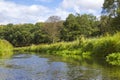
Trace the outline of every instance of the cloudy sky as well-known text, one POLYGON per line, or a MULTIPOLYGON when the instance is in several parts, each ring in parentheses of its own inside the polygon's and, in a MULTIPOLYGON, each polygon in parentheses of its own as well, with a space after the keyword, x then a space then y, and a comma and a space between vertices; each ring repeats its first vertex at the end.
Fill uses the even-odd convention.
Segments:
POLYGON ((22 23, 35 23, 39 21, 45 21, 48 17, 54 15, 59 16, 62 18, 60 19, 64 19, 69 15, 67 14, 74 13, 72 14, 79 13, 81 14, 88 13, 86 14, 90 13, 95 14, 93 15, 99 16, 101 11, 102 5, 104 1, 105 0, 0 0, 0 24, 5 24, 12 23, 16 24, 17 22, 17 24, 22 23))

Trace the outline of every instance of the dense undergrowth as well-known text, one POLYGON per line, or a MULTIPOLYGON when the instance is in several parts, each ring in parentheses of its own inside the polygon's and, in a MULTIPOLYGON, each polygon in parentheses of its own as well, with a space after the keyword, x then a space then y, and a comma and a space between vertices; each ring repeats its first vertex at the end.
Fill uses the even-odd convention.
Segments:
POLYGON ((116 65, 120 65, 120 53, 119 55, 120 49, 120 33, 118 33, 112 36, 108 35, 104 37, 97 38, 93 38, 85 39, 83 36, 82 38, 72 42, 63 42, 51 44, 36 45, 32 45, 28 47, 25 47, 15 48, 15 51, 28 51, 35 52, 46 53, 56 55, 66 56, 73 55, 73 56, 75 55, 82 56, 84 58, 88 58, 92 56, 92 57, 106 60, 109 64, 116 65))
POLYGON ((0 58, 6 58, 13 54, 13 47, 8 41, 4 40, 0 40, 0 58))

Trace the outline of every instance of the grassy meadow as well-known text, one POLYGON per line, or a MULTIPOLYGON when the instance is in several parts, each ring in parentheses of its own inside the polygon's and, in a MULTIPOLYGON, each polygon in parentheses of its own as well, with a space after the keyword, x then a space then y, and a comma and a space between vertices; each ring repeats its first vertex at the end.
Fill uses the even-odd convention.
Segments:
POLYGON ((51 44, 45 44, 37 45, 33 45, 26 47, 20 47, 13 49, 16 51, 24 51, 37 52, 51 54, 55 55, 68 56, 72 56, 70 55, 75 56, 75 55, 79 56, 82 56, 83 58, 87 58, 91 57, 103 59, 110 64, 115 65, 120 65, 120 53, 119 55, 120 51, 120 33, 118 33, 112 36, 108 35, 107 35, 103 37, 95 38, 87 38, 89 39, 82 37, 79 39, 75 41, 71 42, 62 42, 51 44))

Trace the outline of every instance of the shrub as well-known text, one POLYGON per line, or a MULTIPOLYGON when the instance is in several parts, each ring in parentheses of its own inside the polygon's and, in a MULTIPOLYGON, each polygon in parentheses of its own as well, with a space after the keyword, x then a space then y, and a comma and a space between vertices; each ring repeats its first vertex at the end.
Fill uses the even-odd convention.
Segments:
POLYGON ((117 43, 113 40, 109 39, 105 40, 104 39, 100 41, 97 41, 97 42, 94 47, 93 52, 95 55, 96 56, 102 57, 106 57, 107 55, 112 53, 116 51, 115 44, 117 43))
POLYGON ((7 57, 8 55, 12 55, 13 46, 7 41, 5 40, 0 40, 0 57, 7 57))
POLYGON ((106 61, 110 64, 115 65, 119 65, 120 67, 120 52, 116 53, 109 54, 106 58, 106 61))

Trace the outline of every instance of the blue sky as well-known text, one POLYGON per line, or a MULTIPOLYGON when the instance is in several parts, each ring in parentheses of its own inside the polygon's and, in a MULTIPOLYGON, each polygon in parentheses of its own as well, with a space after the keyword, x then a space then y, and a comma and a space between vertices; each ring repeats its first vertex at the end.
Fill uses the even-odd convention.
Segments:
POLYGON ((46 6, 50 8, 53 8, 58 6, 59 4, 59 2, 60 4, 62 0, 5 0, 8 1, 15 2, 16 4, 27 5, 41 5, 46 6))
POLYGON ((100 15, 100 14, 104 0, 0 0, 0 24, 5 24, 12 23, 16 24, 23 23, 34 23, 39 22, 43 21, 42 22, 46 21, 48 17, 53 15, 60 16, 63 20, 71 13, 75 14, 76 13, 84 14, 85 13, 90 14, 88 13, 96 15, 98 18, 100 15))

